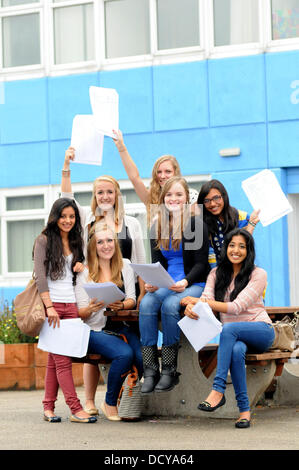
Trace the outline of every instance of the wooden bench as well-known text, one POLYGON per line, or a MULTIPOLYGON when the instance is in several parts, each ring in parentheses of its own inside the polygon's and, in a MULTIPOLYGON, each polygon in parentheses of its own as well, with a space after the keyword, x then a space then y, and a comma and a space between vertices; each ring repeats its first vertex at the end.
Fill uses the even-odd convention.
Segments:
MULTIPOLYGON (((210 344, 197 353, 193 349, 182 333, 178 362, 178 369, 181 373, 180 382, 173 391, 161 394, 152 394, 144 397, 144 414, 169 416, 173 415, 186 416, 198 416, 197 403, 206 397, 211 388, 217 362, 217 344, 210 344)), ((261 354, 253 353, 246 354, 247 374, 247 385, 251 408, 253 408, 264 393, 283 372, 284 366, 291 357, 299 357, 299 350, 292 353, 278 350, 272 350, 261 354)), ((213 417, 235 417, 237 412, 235 397, 232 384, 228 383, 226 394, 226 405, 213 413, 213 417)), ((138 321, 139 314, 138 310, 117 311, 108 311, 104 313, 113 321, 119 321, 134 322, 138 321)), ((280 320, 286 315, 293 316, 294 312, 299 310, 299 307, 265 307, 272 321, 280 320)), ((75 362, 87 362, 101 365, 101 372, 105 382, 107 378, 110 361, 99 355, 89 355, 75 362)))

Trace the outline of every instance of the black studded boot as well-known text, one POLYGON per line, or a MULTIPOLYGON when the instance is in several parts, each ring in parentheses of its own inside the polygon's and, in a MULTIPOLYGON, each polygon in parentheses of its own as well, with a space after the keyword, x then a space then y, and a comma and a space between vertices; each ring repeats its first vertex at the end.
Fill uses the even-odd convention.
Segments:
POLYGON ((179 346, 179 342, 169 346, 162 346, 162 368, 161 377, 155 388, 155 392, 166 392, 172 390, 179 382, 179 377, 180 373, 177 372, 177 361, 179 346))
POLYGON ((149 394, 153 392, 156 385, 160 379, 160 375, 159 364, 157 346, 156 345, 152 346, 144 346, 141 348, 143 360, 144 374, 144 381, 141 388, 141 394, 149 394))

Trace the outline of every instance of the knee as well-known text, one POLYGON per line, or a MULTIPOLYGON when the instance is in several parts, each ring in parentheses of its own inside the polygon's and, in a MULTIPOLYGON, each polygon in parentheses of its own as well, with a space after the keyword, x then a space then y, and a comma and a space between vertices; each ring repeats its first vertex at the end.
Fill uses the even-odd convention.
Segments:
POLYGON ((156 310, 158 302, 157 300, 154 293, 147 293, 142 299, 139 307, 139 311, 141 314, 144 313, 151 313, 155 308, 156 310))
POLYGON ((178 298, 174 295, 169 295, 163 302, 161 308, 161 313, 164 314, 174 316, 174 317, 179 315, 180 309, 180 299, 178 298))
POLYGON ((234 344, 232 352, 232 361, 237 362, 242 362, 245 360, 245 356, 247 351, 247 348, 246 344, 240 341, 239 341, 234 344))

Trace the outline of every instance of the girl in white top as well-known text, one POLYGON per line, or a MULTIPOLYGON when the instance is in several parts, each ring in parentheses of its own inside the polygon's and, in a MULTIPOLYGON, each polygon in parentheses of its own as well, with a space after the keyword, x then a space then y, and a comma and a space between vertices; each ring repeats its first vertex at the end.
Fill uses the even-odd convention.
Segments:
MULTIPOLYGON (((82 285, 84 281, 92 283, 113 282, 124 291, 125 297, 123 301, 117 301, 107 306, 113 310, 133 309, 135 305, 135 292, 134 273, 130 266, 129 260, 123 259, 115 232, 104 223, 99 222, 91 228, 87 251, 88 255, 88 267, 78 285, 77 298, 80 316, 91 328, 88 352, 103 355, 112 361, 109 371, 107 385, 107 391, 104 403, 101 405, 101 409, 106 417, 113 421, 120 421, 117 410, 117 401, 123 381, 133 364, 137 367, 140 378, 143 371, 140 342, 136 334, 122 322, 113 322, 106 324, 105 310, 103 302, 96 304, 89 299, 82 285), (128 344, 120 338, 118 334, 124 334, 128 340, 128 344)), ((88 363, 89 369, 84 369, 84 379, 86 398, 86 411, 91 414, 99 414, 95 404, 95 395, 99 377, 99 368, 88 363)))

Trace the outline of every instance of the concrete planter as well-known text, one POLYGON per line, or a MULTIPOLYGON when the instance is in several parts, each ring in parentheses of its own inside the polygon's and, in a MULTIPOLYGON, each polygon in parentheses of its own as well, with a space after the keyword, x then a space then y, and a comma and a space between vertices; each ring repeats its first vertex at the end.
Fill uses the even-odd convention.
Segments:
MULTIPOLYGON (((38 349, 36 344, 24 343, 26 344, 8 344, 0 345, 2 351, 0 365, 0 390, 22 390, 43 389, 47 359, 47 353, 38 349)), ((73 374, 75 386, 79 386, 83 385, 83 364, 77 363, 73 365, 73 374)))

